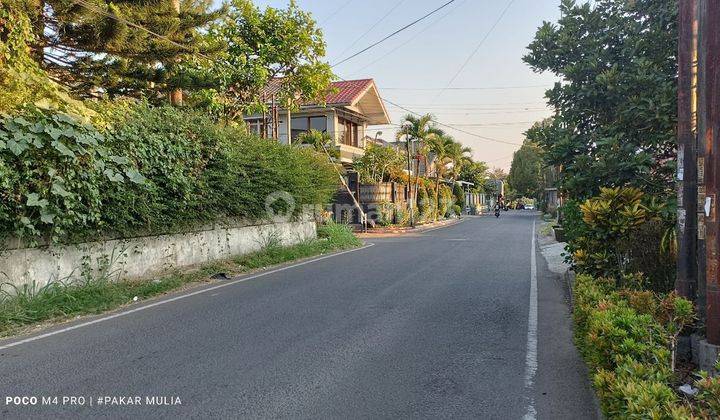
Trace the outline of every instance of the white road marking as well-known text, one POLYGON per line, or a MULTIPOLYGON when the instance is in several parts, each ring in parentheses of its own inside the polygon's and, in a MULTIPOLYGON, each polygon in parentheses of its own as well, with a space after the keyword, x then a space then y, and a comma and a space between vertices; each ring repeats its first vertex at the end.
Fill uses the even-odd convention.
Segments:
POLYGON ((527 346, 525 377, 525 391, 528 398, 528 404, 527 411, 524 417, 525 420, 532 420, 536 419, 537 413, 534 405, 533 388, 534 380, 538 365, 537 358, 537 327, 538 307, 537 284, 537 279, 535 230, 535 220, 533 220, 531 246, 531 264, 530 287, 530 294, 528 323, 527 346))
POLYGON ((206 293, 243 282, 294 268, 315 262, 345 254, 366 249, 374 245, 374 243, 369 243, 362 247, 336 253, 308 260, 298 263, 259 273, 238 279, 223 283, 219 285, 174 297, 152 303, 89 321, 64 328, 13 342, 0 346, 0 350, 3 350, 20 345, 85 327, 128 315, 158 306, 206 293))

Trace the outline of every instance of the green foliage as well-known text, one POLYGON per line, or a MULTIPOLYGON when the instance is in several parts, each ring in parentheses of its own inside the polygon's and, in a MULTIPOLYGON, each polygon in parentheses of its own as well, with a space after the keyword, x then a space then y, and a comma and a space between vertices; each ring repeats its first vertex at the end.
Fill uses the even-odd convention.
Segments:
POLYGON ((488 174, 488 165, 484 162, 472 162, 462 166, 457 180, 468 182, 475 184, 469 188, 473 192, 485 192, 485 185, 488 174))
POLYGON ((529 141, 525 141, 521 148, 513 154, 513 159, 507 180, 509 187, 513 189, 520 197, 540 198, 543 191, 543 177, 542 172, 544 164, 543 165, 542 151, 537 145, 529 141))
POLYGON ((463 210, 463 208, 459 205, 456 204, 451 207, 452 214, 458 215, 462 214, 463 210))
POLYGON ((452 193, 452 189, 448 186, 444 184, 440 186, 439 191, 438 212, 438 216, 444 218, 448 216, 451 208, 454 203, 454 198, 452 193))
POLYGON ((453 185, 452 195, 453 193, 453 202, 454 204, 459 206, 464 207, 465 203, 465 191, 464 191, 462 186, 461 185, 457 183, 453 185))
POLYGON ((675 149, 677 54, 677 2, 669 0, 611 0, 580 4, 570 0, 563 0, 560 7, 561 17, 556 24, 546 22, 539 28, 524 60, 537 72, 550 72, 563 80, 546 92, 547 102, 557 110, 553 119, 536 125, 526 135, 544 149, 548 164, 562 166, 561 185, 572 197, 582 199, 596 194, 601 185, 620 186, 631 185, 651 193, 672 194, 675 149))
MULTIPOLYGON (((673 390, 676 385, 674 374, 674 353, 677 337, 676 332, 693 319, 692 303, 673 294, 661 297, 647 291, 617 290, 613 279, 596 279, 587 275, 578 275, 574 288, 573 314, 576 343, 593 373, 593 380, 604 414, 610 418, 654 418, 663 419, 690 418, 692 413, 712 402, 717 393, 710 390, 708 395, 701 395, 695 406, 686 406, 673 390)), ((708 389, 714 389, 715 384, 709 383, 708 389)))
POLYGON ((0 214, 2 236, 12 235, 29 239, 48 236, 54 241, 70 240, 78 236, 96 236, 99 231, 123 236, 164 233, 186 229, 190 226, 233 218, 256 219, 266 217, 266 198, 279 194, 271 206, 277 213, 290 209, 289 196, 295 215, 306 205, 327 203, 336 189, 335 172, 326 157, 310 149, 298 149, 246 135, 236 128, 218 126, 202 114, 168 107, 105 105, 109 109, 102 116, 108 128, 101 132, 66 115, 30 109, 21 116, 3 119, 0 129, 0 214))
POLYGON ((55 82, 51 81, 35 60, 36 55, 32 49, 37 43, 37 38, 33 31, 33 23, 34 15, 39 6, 35 2, 28 0, 5 0, 0 8, 0 113, 6 113, 13 112, 28 104, 35 104, 39 106, 57 108, 76 114, 86 114, 88 111, 82 103, 72 100, 55 82))
POLYGON ((620 279, 629 274, 642 273, 648 277, 653 290, 666 293, 673 288, 674 259, 663 252, 659 244, 664 231, 673 226, 672 215, 668 214, 667 207, 647 198, 644 193, 635 188, 602 188, 599 196, 591 198, 579 205, 573 201, 568 202, 563 209, 563 221, 568 239, 568 248, 573 266, 578 272, 584 272, 603 277, 611 276, 620 279))
POLYGON ((402 173, 404 161, 402 154, 393 148, 371 144, 365 149, 365 153, 361 156, 354 159, 353 165, 353 169, 358 172, 360 178, 360 182, 364 184, 375 184, 390 181, 392 177, 396 174, 402 173))
POLYGON ((0 224, 0 236, 36 237, 40 235, 48 235, 55 241, 74 233, 91 230, 101 225, 103 214, 103 192, 115 184, 131 183, 141 185, 146 181, 126 157, 112 152, 105 137, 93 127, 62 113, 47 113, 35 108, 29 108, 20 116, 0 119, 0 224))
POLYGON ((432 207, 431 200, 424 182, 421 182, 418 187, 417 200, 417 208, 419 213, 419 217, 423 220, 429 220, 431 217, 432 207))
POLYGON ((303 147, 310 146, 316 151, 322 154, 328 155, 337 160, 340 156, 339 150, 333 145, 333 140, 327 132, 321 132, 312 128, 311 130, 301 133, 293 143, 293 145, 303 147))
POLYGON ((74 93, 83 97, 93 97, 101 93, 111 96, 143 96, 151 100, 162 99, 164 95, 176 88, 197 89, 209 82, 207 75, 193 71, 193 62, 199 59, 199 54, 212 54, 218 51, 219 46, 209 41, 203 33, 209 23, 224 15, 225 9, 210 11, 212 2, 208 0, 180 0, 180 13, 176 13, 170 1, 154 0, 135 2, 128 1, 114 2, 103 0, 89 1, 90 6, 67 0, 47 0, 52 12, 44 13, 38 27, 45 30, 36 34, 41 45, 53 45, 53 49, 43 52, 44 66, 71 87, 74 93), (141 25, 155 34, 138 28, 126 22, 141 25))
POLYGON ((330 83, 334 77, 329 65, 320 60, 325 54, 326 47, 322 32, 310 14, 298 8, 294 0, 284 9, 269 7, 261 10, 249 0, 231 0, 228 16, 210 28, 209 37, 214 43, 222 45, 223 51, 213 63, 206 63, 206 71, 214 76, 215 84, 209 90, 210 101, 223 117, 230 119, 238 118, 243 112, 264 107, 268 99, 261 96, 263 90, 272 80, 278 103, 295 109, 304 99, 324 103, 326 94, 330 91, 330 83))

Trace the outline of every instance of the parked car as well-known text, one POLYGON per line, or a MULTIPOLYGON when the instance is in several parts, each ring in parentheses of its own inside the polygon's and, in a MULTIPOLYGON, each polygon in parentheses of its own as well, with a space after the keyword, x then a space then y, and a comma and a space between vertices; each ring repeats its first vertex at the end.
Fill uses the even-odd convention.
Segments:
POLYGON ((535 210, 535 206, 533 205, 526 205, 525 208, 527 210, 535 210))

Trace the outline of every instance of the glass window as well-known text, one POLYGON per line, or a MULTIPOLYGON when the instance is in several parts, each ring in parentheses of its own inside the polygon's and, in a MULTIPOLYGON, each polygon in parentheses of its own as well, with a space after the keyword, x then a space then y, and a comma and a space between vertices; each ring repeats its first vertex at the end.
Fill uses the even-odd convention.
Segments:
POLYGON ((310 117, 298 117, 292 118, 291 123, 292 139, 296 139, 301 133, 306 132, 312 129, 322 132, 325 132, 327 129, 327 118, 324 116, 314 116, 310 117))
POLYGON ((341 142, 346 145, 357 147, 361 146, 360 145, 359 138, 360 133, 358 125, 356 123, 343 119, 339 119, 339 125, 341 128, 339 137, 341 142))
POLYGON ((248 126, 249 133, 253 133, 260 136, 261 132, 261 119, 250 119, 245 121, 248 126))
POLYGON ((327 120, 325 116, 318 116, 316 117, 311 117, 309 118, 310 124, 310 129, 313 129, 318 131, 323 132, 327 130, 327 120))
POLYGON ((291 126, 292 130, 297 130, 306 131, 309 129, 308 125, 308 121, 307 117, 296 117, 291 119, 291 126))
POLYGON ((335 138, 337 138, 341 144, 345 142, 345 138, 346 128, 343 121, 342 120, 338 120, 337 129, 337 135, 335 138))

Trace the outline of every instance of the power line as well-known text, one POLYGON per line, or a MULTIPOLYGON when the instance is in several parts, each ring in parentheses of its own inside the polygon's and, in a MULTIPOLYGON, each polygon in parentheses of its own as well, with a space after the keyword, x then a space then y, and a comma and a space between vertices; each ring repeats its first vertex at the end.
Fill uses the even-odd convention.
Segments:
POLYGON ((463 107, 478 106, 495 106, 518 105, 532 105, 537 106, 542 105, 546 105, 546 101, 535 101, 531 102, 511 102, 489 103, 486 102, 482 103, 411 103, 413 104, 407 103, 403 105, 411 107, 450 107, 459 106, 463 107))
MULTIPOLYGON (((499 143, 513 145, 517 146, 521 146, 522 144, 492 138, 484 136, 464 130, 455 126, 449 125, 436 120, 435 123, 440 126, 452 129, 465 134, 485 140, 499 143)), ((421 114, 402 106, 395 103, 387 99, 382 99, 387 103, 417 116, 421 116, 421 114)))
POLYGON ((341 57, 357 44, 361 40, 371 32, 381 23, 394 11, 404 3, 408 0, 398 0, 394 6, 390 9, 378 20, 368 29, 361 35, 357 38, 340 53, 337 56, 341 57))
POLYGON ((480 41, 475 48, 460 67, 447 84, 445 89, 441 90, 436 96, 436 99, 444 93, 446 89, 452 85, 457 78, 467 66, 472 59, 476 54, 502 19, 508 10, 514 2, 514 0, 510 0, 499 16, 491 27, 480 41))
POLYGON ((331 19, 341 11, 347 7, 352 1, 353 0, 349 0, 336 9, 329 15, 324 18, 319 24, 320 25, 321 25, 325 23, 331 19))
POLYGON ((515 89, 538 88, 542 87, 545 88, 549 88, 552 86, 544 85, 526 85, 522 86, 509 86, 487 87, 458 87, 436 88, 424 88, 402 87, 383 87, 382 90, 397 90, 420 91, 450 90, 504 90, 515 89))
POLYGON ((333 68, 356 57, 361 54, 380 44, 390 38, 409 28, 446 7, 457 0, 450 0, 432 11, 410 23, 390 34, 386 36, 380 40, 357 52, 346 58, 338 62, 331 66, 333 68))
POLYGON ((413 106, 414 109, 416 109, 440 112, 447 111, 506 111, 510 112, 515 111, 523 111, 550 110, 546 107, 534 106, 504 107, 465 107, 461 106, 455 107, 433 107, 429 106, 419 107, 413 106))
POLYGON ((414 40, 423 33, 431 28, 441 21, 450 14, 454 11, 458 9, 466 0, 460 0, 455 7, 449 10, 444 14, 434 21, 430 23, 419 31, 406 41, 387 52, 376 59, 363 66, 353 73, 353 75, 357 74, 380 61, 389 55, 393 53, 399 49, 405 46, 414 40))

